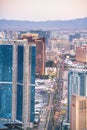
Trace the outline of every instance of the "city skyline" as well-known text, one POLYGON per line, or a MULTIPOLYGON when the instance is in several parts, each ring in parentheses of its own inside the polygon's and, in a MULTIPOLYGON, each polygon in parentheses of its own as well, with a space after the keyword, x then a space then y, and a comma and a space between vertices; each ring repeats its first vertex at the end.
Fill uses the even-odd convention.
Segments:
POLYGON ((45 1, 41 0, 35 0, 37 1, 31 0, 18 0, 20 1, 16 0, 10 0, 4 1, 6 0, 0 0, 0 19, 18 20, 22 20, 37 21, 55 20, 66 20, 80 18, 87 17, 87 13, 86 13, 87 11, 86 10, 87 0, 60 0, 62 1, 58 0, 43 0, 45 1))

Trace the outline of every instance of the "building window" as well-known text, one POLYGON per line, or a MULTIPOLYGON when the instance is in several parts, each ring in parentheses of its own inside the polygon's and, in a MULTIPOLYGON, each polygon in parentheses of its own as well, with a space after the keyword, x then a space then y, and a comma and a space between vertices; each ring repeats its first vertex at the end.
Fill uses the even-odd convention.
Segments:
POLYGON ((84 101, 80 101, 79 104, 79 109, 81 110, 85 110, 86 108, 86 100, 82 100, 84 101))

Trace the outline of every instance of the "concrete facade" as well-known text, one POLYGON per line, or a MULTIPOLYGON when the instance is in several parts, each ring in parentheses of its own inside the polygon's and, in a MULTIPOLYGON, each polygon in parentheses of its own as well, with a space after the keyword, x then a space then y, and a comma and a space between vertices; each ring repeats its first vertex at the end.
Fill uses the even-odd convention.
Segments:
POLYGON ((82 96, 74 95, 72 95, 71 106, 71 130, 86 130, 87 128, 87 98, 82 96))
POLYGON ((85 46, 77 47, 76 48, 76 61, 81 62, 87 63, 87 45, 83 45, 85 46))

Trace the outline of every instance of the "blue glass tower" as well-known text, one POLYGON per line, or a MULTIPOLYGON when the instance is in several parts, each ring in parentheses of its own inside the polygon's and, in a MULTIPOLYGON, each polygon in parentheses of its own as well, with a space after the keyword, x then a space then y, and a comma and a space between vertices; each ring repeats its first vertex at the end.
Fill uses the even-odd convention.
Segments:
POLYGON ((31 103, 30 112, 30 122, 34 122, 34 108, 35 110, 34 106, 35 102, 34 103, 35 95, 35 73, 36 59, 35 61, 36 53, 36 47, 34 46, 30 46, 29 49, 30 54, 29 54, 31 57, 31 61, 30 59, 31 63, 31 74, 30 85, 31 83, 30 88, 30 92, 31 94, 30 97, 31 95, 30 100, 31 98, 30 103, 31 101, 30 105, 31 103))
POLYGON ((70 121, 70 112, 71 100, 71 96, 74 94, 82 96, 87 96, 87 70, 77 69, 72 69, 74 70, 69 70, 68 75, 68 121, 70 121))
POLYGON ((23 67, 24 53, 24 46, 20 46, 18 45, 17 51, 18 55, 17 62, 18 66, 17 69, 17 106, 16 119, 22 121, 23 105, 23 67))
POLYGON ((29 123, 34 121, 34 110, 35 84, 35 76, 36 58, 36 46, 34 45, 29 45, 27 41, 25 40, 10 40, 4 41, 3 39, 0 44, 0 118, 9 119, 13 120, 14 121, 20 121, 28 125, 24 126, 26 127, 30 124, 29 123))
POLYGON ((13 50, 13 46, 11 45, 2 45, 1 43, 0 48, 0 118, 2 118, 11 119, 12 115, 12 68, 13 62, 12 64, 13 56, 12 58, 13 50))

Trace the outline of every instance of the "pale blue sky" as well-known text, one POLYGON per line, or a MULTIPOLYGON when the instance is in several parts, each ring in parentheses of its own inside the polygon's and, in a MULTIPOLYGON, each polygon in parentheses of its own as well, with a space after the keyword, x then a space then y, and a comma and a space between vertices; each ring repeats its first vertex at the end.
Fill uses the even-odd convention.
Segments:
POLYGON ((0 19, 6 19, 23 20, 38 21, 53 20, 62 20, 73 19, 78 18, 87 17, 87 0, 0 0, 0 19))

